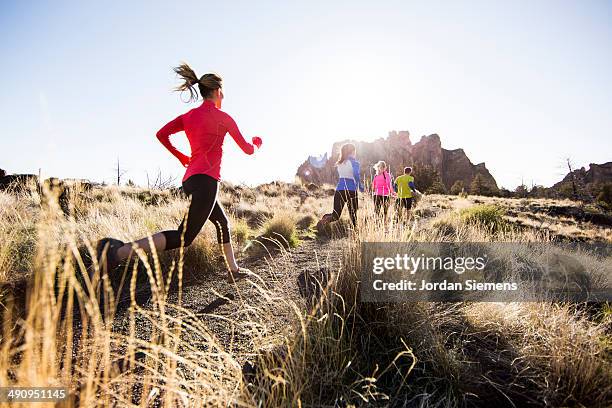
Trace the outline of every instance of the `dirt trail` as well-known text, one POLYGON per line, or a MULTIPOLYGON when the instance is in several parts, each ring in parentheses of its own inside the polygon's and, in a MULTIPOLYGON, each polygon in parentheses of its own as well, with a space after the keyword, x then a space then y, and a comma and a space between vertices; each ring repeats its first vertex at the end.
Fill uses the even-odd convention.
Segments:
MULTIPOLYGON (((226 281, 226 272, 222 271, 204 276, 200 282, 192 283, 182 289, 182 306, 192 312, 207 326, 218 342, 242 364, 264 348, 271 347, 280 341, 279 337, 289 335, 294 326, 295 310, 288 302, 296 303, 298 310, 306 310, 306 300, 300 287, 304 275, 315 273, 322 269, 338 268, 343 240, 326 240, 310 239, 302 241, 297 248, 268 255, 243 259, 240 265, 250 269, 257 275, 231 284, 226 281), (268 296, 262 295, 264 291, 268 296)), ((147 338, 151 323, 143 319, 137 325, 139 338, 147 338)), ((127 328, 128 322, 128 309, 117 315, 116 324, 119 330, 127 328)), ((169 303, 178 303, 178 292, 169 295, 169 303)), ((152 300, 148 299, 142 306, 146 309, 152 309, 152 300)))

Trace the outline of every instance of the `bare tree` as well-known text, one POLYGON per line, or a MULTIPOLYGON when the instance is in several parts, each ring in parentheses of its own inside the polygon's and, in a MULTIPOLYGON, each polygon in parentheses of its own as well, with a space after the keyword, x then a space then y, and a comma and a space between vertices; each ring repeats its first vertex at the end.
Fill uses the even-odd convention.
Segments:
POLYGON ((162 174, 161 170, 158 170, 157 174, 155 178, 151 183, 148 172, 146 173, 147 181, 147 186, 149 189, 160 190, 165 190, 174 187, 176 179, 176 177, 170 175, 166 176, 162 174))
POLYGON ((570 157, 566 158, 566 163, 568 168, 571 181, 572 185, 573 197, 576 200, 578 196, 575 175, 573 171, 573 167, 571 161, 570 157))
POLYGON ((120 166, 120 161, 118 157, 117 160, 117 165, 115 169, 117 178, 117 185, 120 186, 121 177, 127 173, 127 170, 122 170, 120 166))

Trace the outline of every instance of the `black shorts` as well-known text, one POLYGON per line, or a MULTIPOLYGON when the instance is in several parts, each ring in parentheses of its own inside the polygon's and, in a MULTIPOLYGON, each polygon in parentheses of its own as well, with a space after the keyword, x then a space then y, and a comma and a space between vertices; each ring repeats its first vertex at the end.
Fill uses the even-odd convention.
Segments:
POLYGON ((399 208, 404 208, 408 210, 409 210, 412 208, 413 202, 413 198, 398 198, 397 205, 398 203, 399 208))

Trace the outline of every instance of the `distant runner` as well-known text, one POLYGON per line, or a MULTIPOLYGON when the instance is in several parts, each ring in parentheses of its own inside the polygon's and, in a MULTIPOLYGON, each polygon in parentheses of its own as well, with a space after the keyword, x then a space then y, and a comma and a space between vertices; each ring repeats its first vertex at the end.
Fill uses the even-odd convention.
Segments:
POLYGON ((390 204, 391 194, 393 193, 392 180, 391 176, 387 170, 387 165, 385 161, 380 161, 374 165, 374 167, 376 174, 372 181, 372 192, 374 200, 375 215, 380 216, 381 209, 383 212, 383 221, 387 220, 388 209, 390 204))
POLYGON ((346 203, 347 204, 351 221, 355 228, 357 224, 358 196, 357 189, 363 192, 364 188, 360 178, 360 163, 355 159, 356 151, 354 144, 348 143, 342 146, 336 166, 338 171, 339 179, 334 196, 333 211, 331 214, 325 214, 319 222, 318 227, 322 226, 339 219, 346 203))
POLYGON ((412 167, 404 167, 404 174, 396 178, 395 182, 397 193, 397 210, 400 215, 408 215, 412 207, 414 195, 417 190, 414 183, 414 178, 412 175, 412 167))
MULTIPOLYGON (((217 240, 222 248, 228 270, 228 281, 246 276, 248 270, 237 266, 230 238, 229 223, 222 206, 217 197, 223 151, 222 147, 227 132, 247 155, 252 155, 256 149, 261 147, 262 141, 260 137, 252 137, 252 144, 245 140, 232 117, 220 109, 224 97, 221 77, 216 74, 208 73, 199 78, 188 64, 183 64, 173 70, 185 81, 176 90, 189 92, 191 101, 196 101, 199 93, 204 100, 202 104, 169 122, 157 132, 157 138, 180 162, 187 169, 182 181, 183 190, 191 199, 188 213, 176 230, 158 232, 152 236, 153 244, 158 252, 191 245, 206 221, 210 220, 216 228, 217 240), (180 152, 170 142, 169 137, 182 131, 186 134, 191 148, 191 157, 180 152)), ((133 244, 150 253, 149 238, 144 238, 134 242, 127 243, 111 238, 103 238, 97 245, 98 259, 106 247, 106 263, 109 271, 131 255, 133 244)))

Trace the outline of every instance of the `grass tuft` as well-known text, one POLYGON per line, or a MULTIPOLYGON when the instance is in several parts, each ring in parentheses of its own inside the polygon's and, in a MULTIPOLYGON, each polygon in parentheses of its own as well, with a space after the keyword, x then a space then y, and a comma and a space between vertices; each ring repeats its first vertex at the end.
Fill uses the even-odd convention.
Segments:
POLYGON ((469 225, 472 225, 484 228, 491 232, 497 232, 507 230, 509 227, 508 223, 504 220, 505 211, 496 205, 486 204, 480 204, 461 210, 460 213, 460 217, 463 222, 469 225))
POLYGON ((297 232, 295 216, 291 213, 287 211, 282 211, 277 213, 270 219, 263 224, 261 236, 268 239, 277 241, 283 246, 292 248, 297 246, 299 244, 299 240, 297 236, 297 232))

